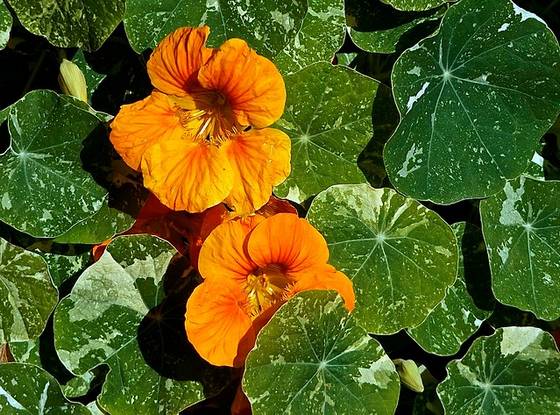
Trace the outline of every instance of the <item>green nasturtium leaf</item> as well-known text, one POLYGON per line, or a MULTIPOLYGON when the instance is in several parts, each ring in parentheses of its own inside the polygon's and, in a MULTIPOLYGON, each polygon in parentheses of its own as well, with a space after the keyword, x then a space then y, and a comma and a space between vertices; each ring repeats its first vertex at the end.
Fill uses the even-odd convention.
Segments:
POLYGON ((0 365, 0 412, 5 415, 28 414, 40 414, 91 415, 90 411, 82 404, 70 402, 64 398, 60 386, 54 377, 38 366, 20 363, 9 363, 0 365))
POLYGON ((462 360, 451 362, 448 366, 448 377, 437 388, 438 394, 448 414, 477 414, 484 415, 507 414, 547 415, 558 415, 560 408, 560 385, 558 381, 560 374, 560 355, 555 346, 553 338, 547 333, 535 327, 504 327, 491 336, 477 339, 462 360))
POLYGON ((390 180, 399 191, 411 197, 447 204, 465 199, 491 196, 502 188, 506 180, 519 176, 526 168, 539 140, 553 123, 560 110, 560 71, 560 48, 554 35, 538 17, 517 7, 509 0, 496 0, 484 2, 477 0, 463 0, 449 9, 443 19, 438 33, 405 52, 395 64, 392 75, 395 99, 402 117, 399 127, 385 147, 384 156, 390 180))
POLYGON ((25 341, 38 337, 44 329, 49 316, 58 302, 58 293, 51 280, 45 261, 38 255, 11 244, 0 238, 0 299, 0 344, 10 341, 25 341))
POLYGON ((243 381, 243 388, 251 403, 254 415, 286 413, 301 414, 393 414, 397 404, 399 392, 399 377, 392 362, 379 343, 368 335, 355 321, 345 308, 341 299, 332 292, 316 291, 299 294, 285 304, 259 334, 256 346, 248 356, 243 381))
POLYGON ((346 19, 352 41, 362 50, 375 53, 392 53, 410 46, 423 37, 415 37, 422 34, 427 35, 433 32, 437 27, 437 22, 445 12, 443 8, 425 13, 402 12, 382 3, 378 0, 346 0, 346 19))
POLYGON ((107 193, 82 166, 82 155, 83 141, 103 127, 98 118, 74 104, 74 100, 47 90, 37 90, 29 93, 10 108, 8 123, 11 139, 10 149, 0 157, 0 220, 21 231, 36 237, 55 237, 65 232, 77 223, 95 214, 102 206, 107 193))
POLYGON ((287 46, 274 58, 274 62, 284 75, 295 72, 319 61, 331 61, 337 51, 343 44, 346 32, 345 23, 344 0, 308 0, 308 9, 301 28, 287 46))
POLYGON ((329 262, 352 279, 356 296, 355 319, 367 330, 372 333, 385 334, 394 333, 403 328, 418 326, 436 305, 444 298, 447 288, 454 283, 457 274, 458 256, 456 239, 451 228, 435 213, 411 199, 405 198, 391 189, 375 189, 366 184, 333 186, 320 194, 313 200, 307 218, 324 236, 329 246, 330 256, 329 262))
POLYGON ((5 48, 10 38, 10 34, 12 26, 13 19, 9 11, 3 2, 0 2, 0 49, 5 48))
POLYGON ((479 228, 463 222, 451 226, 457 238, 459 247, 459 273, 454 285, 449 288, 444 299, 428 316, 419 326, 409 330, 409 334, 422 348, 431 353, 441 355, 452 355, 458 352, 461 346, 480 326, 484 320, 490 316, 492 308, 480 309, 470 295, 474 294, 477 298, 486 296, 487 293, 474 290, 469 292, 469 288, 473 289, 472 284, 473 280, 490 280, 490 275, 486 250, 479 228))
POLYGON ((125 6, 125 0, 18 0, 8 0, 8 2, 25 28, 35 34, 46 37, 51 44, 60 47, 81 47, 86 50, 91 51, 99 49, 123 18, 125 6))
POLYGON ((322 62, 310 66, 285 78, 288 97, 285 112, 282 118, 276 125, 289 135, 292 141, 291 174, 274 192, 278 195, 300 203, 330 186, 334 184, 345 183, 366 182, 364 176, 357 164, 358 157, 372 136, 372 105, 379 83, 348 68, 322 62))
POLYGON ((385 3, 399 10, 406 11, 422 11, 432 9, 444 4, 449 1, 454 1, 452 0, 380 0, 385 3))
POLYGON ((560 317, 560 304, 558 300, 560 293, 560 182, 544 182, 522 177, 506 184, 503 191, 492 197, 481 202, 480 206, 483 231, 488 250, 492 275, 492 287, 497 299, 502 303, 533 312, 537 317, 547 320, 553 320, 560 317))
POLYGON ((245 40, 260 53, 270 57, 274 56, 279 52, 296 36, 302 25, 303 19, 307 11, 307 0, 280 1, 260 0, 253 0, 241 2, 236 0, 169 0, 158 2, 150 0, 127 0, 127 5, 124 22, 126 32, 133 49, 139 53, 149 48, 154 48, 160 40, 177 28, 185 26, 195 27, 205 24, 211 28, 209 46, 218 46, 228 39, 237 37, 245 40))
POLYGON ((140 323, 150 309, 158 305, 164 296, 163 277, 173 256, 177 252, 168 243, 156 237, 143 235, 117 237, 108 246, 101 258, 81 275, 69 296, 62 300, 55 313, 54 321, 55 343, 57 352, 65 366, 76 375, 81 375, 101 364, 107 364, 110 370, 98 401, 101 407, 111 413, 118 413, 123 415, 140 413, 145 414, 176 413, 203 398, 202 386, 197 382, 172 380, 161 376, 145 362, 138 341, 140 323))

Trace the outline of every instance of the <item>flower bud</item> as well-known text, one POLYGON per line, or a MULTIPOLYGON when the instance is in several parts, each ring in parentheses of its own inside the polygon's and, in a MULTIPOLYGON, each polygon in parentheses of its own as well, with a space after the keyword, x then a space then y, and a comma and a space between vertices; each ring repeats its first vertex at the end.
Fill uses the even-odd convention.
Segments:
POLYGON ((412 391, 420 393, 424 391, 424 387, 419 368, 413 360, 396 359, 392 361, 395 365, 400 378, 401 382, 412 391))
POLYGON ((78 66, 74 63, 65 59, 63 59, 60 65, 60 71, 58 79, 61 88, 64 94, 73 96, 87 103, 87 84, 84 75, 78 66))

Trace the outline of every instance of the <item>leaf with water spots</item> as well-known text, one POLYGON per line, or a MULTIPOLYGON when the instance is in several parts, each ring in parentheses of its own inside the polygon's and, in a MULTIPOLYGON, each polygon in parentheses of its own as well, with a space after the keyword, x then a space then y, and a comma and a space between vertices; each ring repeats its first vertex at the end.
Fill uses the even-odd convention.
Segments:
POLYGON ((10 34, 12 26, 13 20, 11 14, 3 2, 0 2, 0 49, 5 48, 10 38, 10 34))
POLYGON ((46 37, 51 44, 60 47, 81 47, 89 51, 99 49, 123 18, 125 7, 125 0, 43 0, 8 0, 8 2, 25 28, 35 34, 46 37))
POLYGON ((457 274, 458 256, 456 239, 451 228, 434 212, 426 208, 414 200, 403 197, 391 189, 375 189, 366 184, 333 186, 320 194, 313 200, 307 218, 324 236, 329 246, 330 256, 329 262, 352 279, 356 296, 355 319, 369 332, 381 334, 394 333, 403 328, 418 326, 436 305, 444 298, 446 290, 454 283, 457 274))
POLYGON ((146 363, 139 346, 140 324, 150 309, 158 305, 164 297, 163 277, 176 250, 166 242, 156 237, 143 235, 117 237, 108 246, 101 258, 81 275, 69 296, 62 300, 55 313, 54 321, 55 343, 58 354, 65 366, 76 375, 81 375, 101 364, 106 364, 111 368, 98 401, 107 412, 125 414, 145 414, 176 413, 204 397, 201 384, 194 381, 179 381, 163 377, 146 363))
POLYGON ((437 22, 445 12, 444 7, 424 13, 415 13, 398 11, 378 0, 347 0, 346 5, 346 19, 352 41, 360 48, 368 52, 381 53, 392 53, 403 50, 437 29, 437 22))
POLYGON ((555 346, 553 338, 547 333, 535 327, 505 327, 497 330, 493 336, 477 338, 463 359, 451 362, 448 366, 448 377, 436 388, 447 414, 472 414, 489 415, 504 414, 555 415, 560 412, 560 385, 558 381, 560 374, 560 355, 555 346))
POLYGON ((45 327, 46 323, 58 300, 58 293, 52 282, 46 263, 39 255, 29 252, 0 238, 0 299, 0 344, 11 341, 24 341, 37 338, 45 327))
POLYGON ((288 96, 285 113, 276 125, 288 134, 292 140, 291 175, 274 191, 277 195, 300 203, 330 186, 339 183, 353 183, 366 181, 357 164, 358 156, 372 137, 372 105, 379 83, 348 68, 337 66, 322 62, 310 66, 285 78, 288 96))
POLYGON ((295 36, 281 52, 272 59, 284 75, 295 72, 319 61, 331 61, 344 42, 346 32, 345 23, 344 0, 308 0, 309 5, 301 28, 295 36))
POLYGON ((399 10, 404 11, 422 11, 432 9, 442 5, 448 2, 454 0, 381 0, 385 3, 399 10))
POLYGON ((560 317, 560 304, 558 300, 560 293, 560 212, 560 181, 543 182, 521 176, 519 179, 506 183, 503 191, 492 197, 481 202, 480 210, 484 236, 487 245, 492 275, 492 287, 497 299, 502 303, 533 312, 537 317, 547 320, 553 320, 560 317))
POLYGON ((307 0, 276 1, 264 0, 250 0, 244 1, 232 0, 128 0, 124 21, 126 33, 134 50, 139 53, 149 48, 154 48, 160 40, 179 27, 207 25, 211 28, 209 46, 218 46, 230 38, 242 38, 261 54, 270 57, 274 56, 293 40, 301 28, 303 19, 307 11, 307 0))
POLYGON ((49 90, 37 90, 29 93, 10 108, 8 119, 8 125, 11 137, 11 145, 7 152, 0 156, 0 220, 21 231, 36 237, 55 237, 65 232, 79 222, 95 214, 102 206, 107 193, 84 168, 82 164, 82 149, 87 138, 94 139, 104 127, 97 117, 76 104, 74 99, 61 96, 49 90))
POLYGON ((539 140, 553 123, 560 110, 560 48, 554 35, 538 17, 521 9, 508 0, 496 0, 485 2, 477 0, 464 0, 449 8, 443 19, 439 32, 403 53, 393 68, 392 79, 395 98, 402 119, 398 128, 385 147, 384 155, 389 177, 396 189, 410 197, 447 204, 470 198, 488 197, 500 190, 507 179, 515 178, 525 171, 539 140))
POLYGON ((0 365, 0 412, 7 415, 18 414, 53 414, 76 415, 91 415, 90 411, 82 404, 70 402, 64 398, 60 386, 54 377, 40 367, 34 365, 21 363, 9 363, 0 365))
POLYGON ((452 355, 458 352, 461 346, 480 326, 485 319, 489 317, 493 308, 492 302, 484 299, 492 298, 488 285, 477 286, 476 282, 484 281, 490 283, 490 274, 486 250, 480 229, 472 225, 461 222, 451 226, 457 238, 459 247, 459 273, 454 285, 449 288, 445 297, 420 325, 408 331, 411 337, 424 349, 431 353, 441 355, 452 355))
POLYGON ((348 313, 337 293, 314 291, 300 294, 284 304, 259 334, 255 348, 248 356, 242 386, 250 401, 254 415, 262 415, 283 413, 304 414, 393 414, 397 404, 400 386, 398 375, 392 362, 379 343, 368 335, 348 313))

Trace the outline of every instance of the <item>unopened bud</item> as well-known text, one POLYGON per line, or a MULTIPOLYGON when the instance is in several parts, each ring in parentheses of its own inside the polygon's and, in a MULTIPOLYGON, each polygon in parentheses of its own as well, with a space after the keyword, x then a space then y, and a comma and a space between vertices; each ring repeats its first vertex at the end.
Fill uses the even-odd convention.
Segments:
POLYGON ((420 393, 424 391, 424 388, 419 368, 413 360, 396 359, 392 361, 395 365, 401 381, 404 385, 413 391, 420 393))
POLYGON ((74 63, 65 59, 63 59, 60 65, 60 71, 58 79, 61 88, 64 94, 73 96, 87 103, 87 84, 84 75, 78 66, 74 63))

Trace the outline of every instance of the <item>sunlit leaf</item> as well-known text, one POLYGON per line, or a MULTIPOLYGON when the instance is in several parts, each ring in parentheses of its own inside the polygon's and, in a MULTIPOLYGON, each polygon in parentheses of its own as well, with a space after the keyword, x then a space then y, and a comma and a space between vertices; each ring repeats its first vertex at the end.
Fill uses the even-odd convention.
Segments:
POLYGON ((449 377, 438 386, 438 394, 448 414, 478 414, 482 415, 511 414, 552 415, 557 414, 560 407, 560 385, 557 380, 560 373, 560 356, 550 335, 534 327, 507 327, 497 330, 493 336, 480 338, 475 341, 465 357, 459 361, 454 361, 448 365, 449 377))
POLYGON ((309 5, 300 30, 288 44, 273 60, 283 74, 289 74, 320 61, 331 61, 335 53, 343 44, 346 32, 345 23, 344 0, 308 0, 309 5))
POLYGON ((413 327, 421 323, 431 310, 444 298, 447 288, 455 282, 458 260, 456 240, 452 230, 437 214, 411 199, 405 198, 390 189, 375 189, 366 184, 334 186, 319 194, 313 201, 308 213, 308 219, 324 236, 329 245, 330 263, 352 279, 356 296, 355 319, 371 333, 393 333, 405 327, 413 327))
POLYGON ((10 149, 0 157, 0 219, 16 229, 37 237, 54 237, 63 233, 77 223, 91 216, 101 208, 107 193, 82 166, 83 142, 89 137, 96 138, 102 124, 96 116, 75 105, 73 99, 60 96, 49 90, 37 90, 29 93, 9 109, 8 124, 12 139, 10 149))
POLYGON ((502 303, 533 312, 537 317, 548 320, 560 318, 560 304, 558 300, 560 293, 560 182, 542 182, 521 176, 519 179, 506 183, 504 190, 493 197, 481 202, 481 213, 484 236, 487 244, 492 274, 492 287, 497 299, 502 303))
POLYGON ((46 414, 91 415, 89 410, 81 404, 68 401, 63 396, 60 386, 55 378, 39 367, 30 364, 16 363, 0 364, 0 412, 7 415, 16 414, 46 414))
POLYGON ((62 300, 55 313, 55 343, 58 354, 67 368, 78 376, 101 364, 106 364, 111 368, 98 401, 102 408, 111 413, 128 414, 145 414, 176 413, 203 398, 202 387, 199 382, 174 380, 163 377, 146 364, 140 349, 138 340, 140 323, 150 309, 158 305, 163 297, 163 276, 171 259, 176 252, 167 242, 152 236, 141 235, 118 237, 109 246, 101 258, 81 275, 69 296, 62 300))
POLYGON ((56 289, 53 285, 45 262, 40 256, 13 245, 0 238, 0 299, 0 344, 10 341, 24 341, 38 337, 44 329, 47 320, 58 300, 58 294, 56 289))
POLYGON ((155 3, 151 0, 128 0, 124 22, 127 35, 134 50, 139 53, 148 48, 154 48, 159 41, 177 28, 185 26, 196 27, 205 24, 211 28, 209 46, 220 46, 226 39, 237 37, 245 40, 260 53, 270 57, 275 55, 285 47, 300 29, 307 10, 307 0, 299 0, 274 2, 269 0, 254 0, 243 2, 232 0, 169 0, 155 3))
POLYGON ((379 83, 346 67, 334 66, 324 62, 315 64, 285 78, 288 96, 285 113, 277 125, 289 135, 292 141, 291 175, 276 190, 276 194, 299 203, 334 184, 345 183, 365 182, 365 178, 356 163, 359 155, 372 136, 372 105, 379 83))
POLYGON ((447 204, 465 199, 490 196, 502 188, 506 180, 517 177, 525 170, 541 137, 553 123, 560 109, 560 48, 554 35, 538 17, 521 9, 508 0, 481 2, 477 0, 463 0, 449 9, 442 21, 440 30, 436 36, 426 39, 404 53, 395 64, 392 75, 394 95, 402 117, 399 127, 385 147, 384 156, 390 180, 399 191, 411 197, 447 204))
POLYGON ((65 1, 39 0, 7 0, 14 10, 21 23, 32 33, 46 37, 51 44, 60 47, 81 47, 89 51, 98 49, 113 31, 123 18, 125 6, 125 0, 71 0, 65 1))
POLYGON ((392 362, 378 342, 370 337, 365 330, 358 326, 353 318, 344 307, 341 299, 331 292, 307 292, 293 298, 279 310, 259 335, 255 349, 248 356, 243 382, 243 387, 252 405, 253 415, 286 413, 301 414, 305 413, 374 414, 394 414, 399 394, 399 378, 392 362))
POLYGON ((380 0, 385 3, 390 5, 399 10, 408 11, 420 11, 432 9, 441 5, 449 1, 454 1, 452 0, 380 0))
POLYGON ((474 287, 474 281, 490 281, 489 269, 485 246, 479 228, 463 222, 452 225, 459 244, 459 272, 456 282, 448 290, 444 299, 428 316, 419 326, 409 330, 410 336, 428 352, 440 355, 451 355, 458 352, 463 342, 477 330, 485 319, 489 317, 491 308, 486 305, 485 310, 478 307, 472 296, 484 299, 489 294, 474 287))
POLYGON ((3 2, 0 2, 0 49, 3 49, 7 44, 10 38, 10 34, 12 26, 13 19, 9 11, 3 2))

